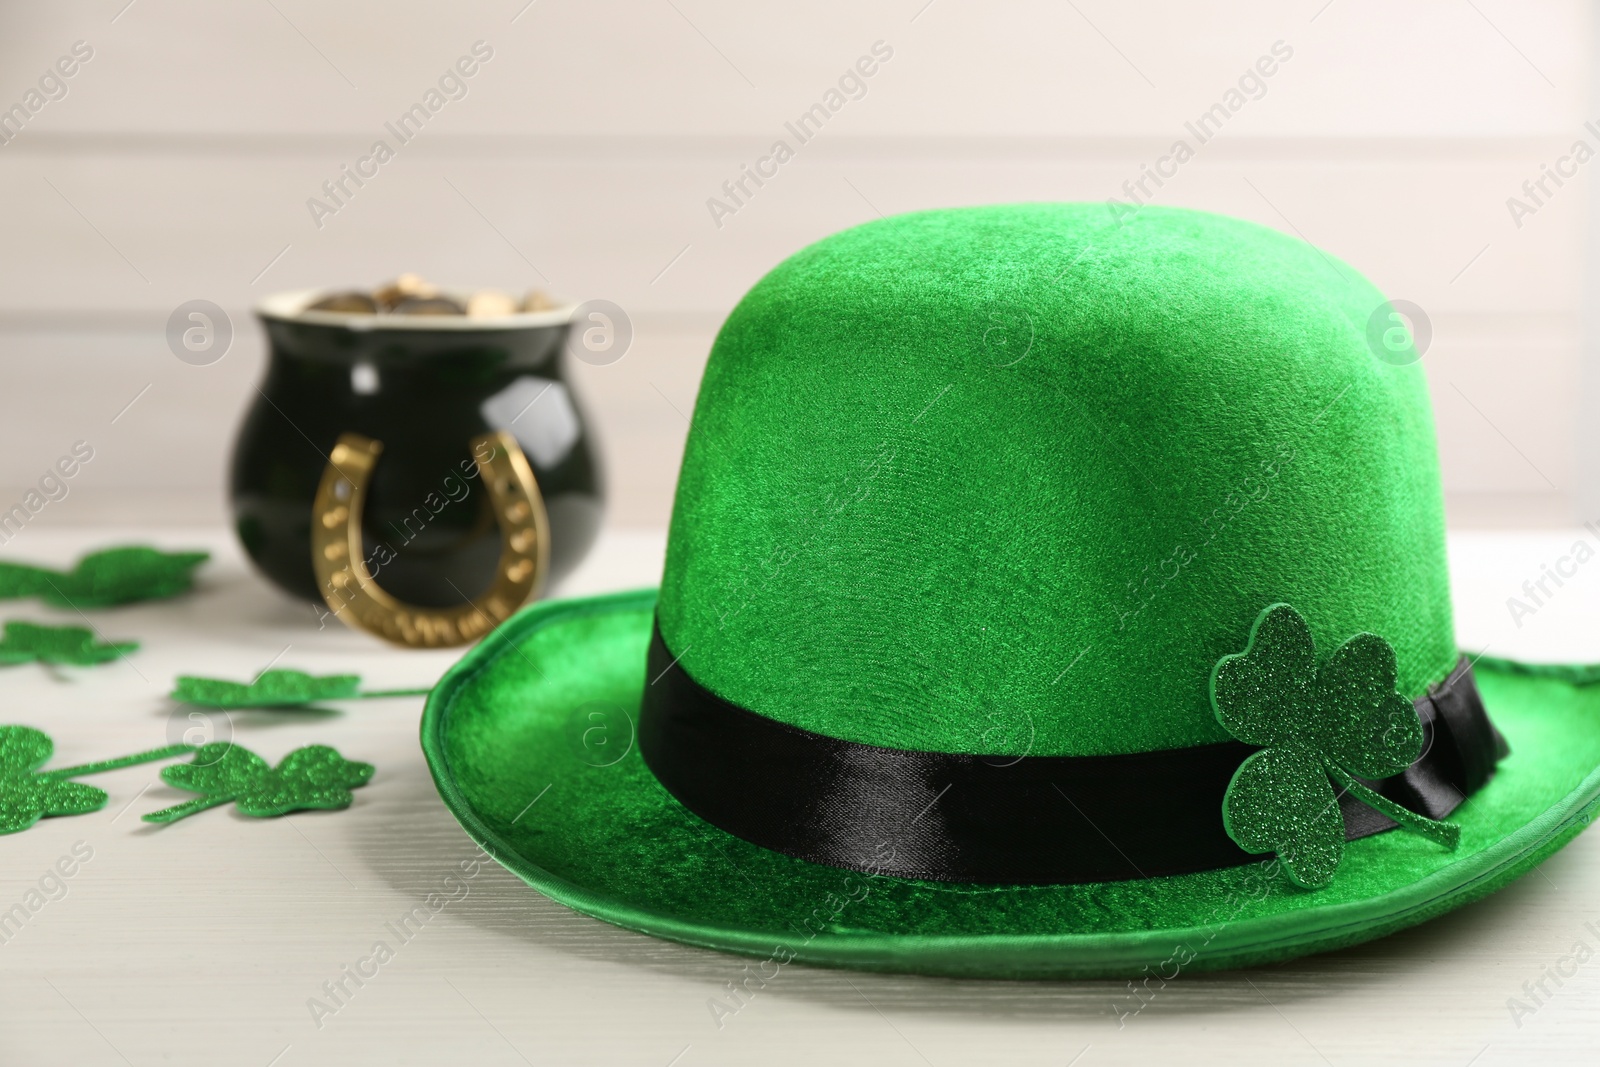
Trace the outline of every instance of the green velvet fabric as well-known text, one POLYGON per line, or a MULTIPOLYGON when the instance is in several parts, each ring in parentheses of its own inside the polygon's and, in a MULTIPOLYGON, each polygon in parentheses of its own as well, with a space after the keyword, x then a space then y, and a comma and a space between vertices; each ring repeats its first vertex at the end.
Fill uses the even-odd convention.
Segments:
POLYGON ((1356 272, 1297 239, 1249 223, 1187 210, 1149 207, 1119 228, 1102 205, 1031 204, 928 212, 881 220, 829 237, 776 267, 734 309, 715 343, 700 390, 676 499, 661 598, 662 635, 696 681, 735 703, 815 732, 892 747, 976 753, 1095 754, 1189 746, 1227 738, 1209 710, 1207 678, 1219 658, 1242 647, 1263 605, 1290 602, 1308 619, 1318 646, 1333 649, 1357 631, 1377 632, 1396 648, 1401 692, 1414 697, 1448 674, 1455 657, 1432 418, 1421 369, 1379 360, 1366 345, 1367 320, 1385 298, 1356 272))
POLYGON ((649 591, 586 600, 542 603, 525 609, 453 667, 430 696, 422 726, 422 745, 446 804, 487 851, 542 892, 585 913, 648 933, 761 958, 753 970, 769 977, 789 959, 850 967, 989 977, 1113 976, 1239 966, 1353 944, 1426 919, 1490 892, 1561 846, 1585 825, 1600 796, 1600 688, 1492 668, 1477 673, 1481 694, 1512 750, 1492 781, 1451 816, 1462 829, 1454 854, 1412 834, 1393 831, 1346 844, 1337 876, 1324 889, 1304 890, 1259 864, 1192 875, 1102 884, 1020 887, 943 884, 866 876, 795 860, 725 834, 686 811, 655 780, 632 744, 632 715, 639 705, 655 595, 649 591))

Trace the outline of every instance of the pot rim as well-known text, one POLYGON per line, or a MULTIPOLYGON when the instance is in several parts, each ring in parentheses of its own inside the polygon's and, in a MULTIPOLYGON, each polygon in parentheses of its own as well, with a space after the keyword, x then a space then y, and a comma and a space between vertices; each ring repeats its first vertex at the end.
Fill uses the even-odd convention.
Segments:
MULTIPOLYGON (((578 305, 566 300, 553 309, 496 316, 470 317, 463 315, 399 315, 305 310, 307 306, 322 297, 341 290, 326 288, 308 288, 275 293, 264 297, 251 309, 258 318, 347 329, 353 332, 398 331, 438 331, 471 332, 558 326, 569 324, 578 305)), ((464 299, 465 294, 445 290, 446 295, 464 299)))

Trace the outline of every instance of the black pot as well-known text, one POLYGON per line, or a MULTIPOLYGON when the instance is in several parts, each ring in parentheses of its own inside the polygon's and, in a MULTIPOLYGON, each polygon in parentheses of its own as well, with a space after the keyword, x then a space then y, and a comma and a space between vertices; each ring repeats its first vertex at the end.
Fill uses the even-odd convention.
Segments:
POLYGON ((233 457, 230 491, 236 531, 248 554, 266 577, 293 596, 320 603, 327 598, 312 564, 313 501, 342 436, 354 434, 382 443, 359 509, 360 536, 366 555, 384 559, 376 579, 392 598, 423 609, 457 607, 493 582, 504 538, 471 442, 495 431, 507 431, 525 456, 548 518, 546 587, 574 568, 596 538, 603 512, 601 476, 586 418, 565 377, 565 351, 571 308, 486 319, 301 312, 319 293, 294 293, 267 299, 256 311, 269 339, 268 372, 245 416, 233 457))

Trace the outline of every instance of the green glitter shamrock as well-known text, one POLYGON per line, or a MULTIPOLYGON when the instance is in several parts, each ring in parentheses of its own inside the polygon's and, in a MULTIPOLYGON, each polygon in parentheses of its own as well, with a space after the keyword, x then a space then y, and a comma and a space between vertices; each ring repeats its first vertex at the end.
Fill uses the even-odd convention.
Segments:
POLYGON ((0 599, 36 597, 57 607, 94 608, 175 596, 192 588, 192 570, 210 557, 205 551, 168 553, 145 546, 119 546, 90 553, 82 557, 71 571, 64 572, 25 564, 0 562, 0 599))
POLYGON ((44 816, 78 815, 100 810, 109 798, 103 790, 66 779, 85 774, 111 770, 189 752, 192 746, 175 745, 123 758, 39 772, 53 753, 53 742, 44 732, 26 726, 0 725, 0 834, 12 833, 27 829, 44 816))
POLYGON ((360 676, 352 674, 317 676, 291 669, 275 669, 262 672, 251 684, 204 677, 184 675, 177 677, 172 699, 197 706, 226 709, 296 707, 324 700, 426 695, 430 690, 426 688, 368 691, 359 691, 360 676))
POLYGON ((1237 740, 1263 747, 1245 759, 1229 784, 1222 804, 1227 834, 1248 853, 1276 852, 1292 882, 1310 889, 1329 884, 1343 855, 1344 824, 1330 776, 1348 793, 1404 827, 1454 850, 1460 827, 1415 814, 1362 785, 1355 776, 1376 780, 1402 772, 1419 757, 1425 736, 1413 703, 1397 691, 1396 653, 1386 640, 1367 632, 1354 635, 1318 666, 1314 642, 1306 621, 1288 604, 1273 604, 1256 619, 1245 652, 1222 657, 1212 674, 1211 697, 1217 721, 1237 740))
POLYGON ((307 746, 288 753, 275 769, 254 753, 228 742, 211 742, 196 749, 193 762, 166 767, 160 776, 171 786, 203 794, 200 798, 141 816, 147 822, 168 823, 233 800, 241 813, 255 817, 272 817, 303 809, 343 809, 354 801, 349 790, 367 784, 376 769, 370 764, 346 760, 333 748, 320 745, 307 746))
POLYGON ((39 662, 48 664, 91 665, 107 662, 126 655, 138 649, 138 642, 101 643, 89 629, 75 626, 52 627, 19 621, 9 621, 4 624, 4 635, 0 642, 0 664, 39 662))

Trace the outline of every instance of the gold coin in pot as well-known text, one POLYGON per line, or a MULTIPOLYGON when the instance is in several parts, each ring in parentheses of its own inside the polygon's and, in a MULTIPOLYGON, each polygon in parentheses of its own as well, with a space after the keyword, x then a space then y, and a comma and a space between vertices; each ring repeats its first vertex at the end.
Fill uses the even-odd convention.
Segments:
POLYGON ((431 297, 413 297, 404 299, 391 310, 398 315, 463 315, 466 311, 459 302, 451 298, 440 296, 431 297))
POLYGON ((482 290, 472 294, 467 301, 467 314, 471 317, 489 317, 509 315, 516 313, 518 309, 515 299, 508 294, 498 290, 482 290))
POLYGON ((439 290, 437 286, 425 280, 418 274, 407 272, 399 275, 394 281, 379 287, 375 295, 378 304, 387 310, 394 310, 404 301, 412 298, 429 299, 439 296, 439 290))
POLYGON ((328 294, 310 305, 305 310, 350 313, 362 313, 369 314, 377 312, 378 306, 373 297, 366 293, 357 291, 328 294))

